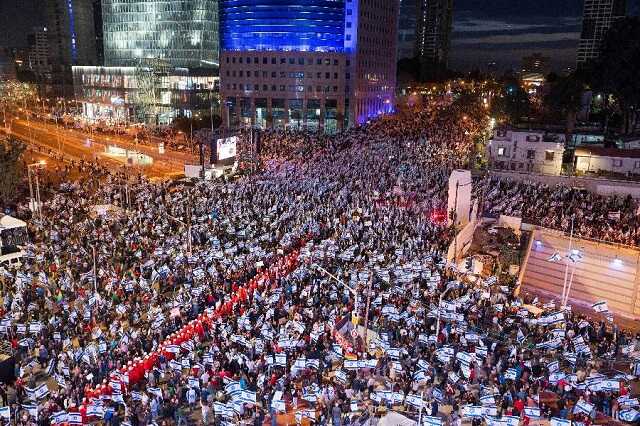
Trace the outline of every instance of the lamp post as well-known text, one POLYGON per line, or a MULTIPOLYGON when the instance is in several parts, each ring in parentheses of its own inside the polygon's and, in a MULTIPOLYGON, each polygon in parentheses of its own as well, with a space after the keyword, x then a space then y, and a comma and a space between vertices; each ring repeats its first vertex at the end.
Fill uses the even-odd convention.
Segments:
POLYGON ((442 292, 439 298, 436 328, 436 342, 438 337, 440 328, 441 311, 441 307, 444 296, 454 287, 447 287, 444 292, 442 292))
MULTIPOLYGON (((314 263, 314 267, 321 272, 340 284, 348 290, 354 297, 354 311, 357 317, 359 314, 359 306, 360 300, 359 293, 354 289, 347 285, 341 280, 322 267, 314 263)), ((370 278, 367 296, 367 311, 370 304, 371 286, 371 280, 370 278)), ((367 327, 368 323, 367 324, 368 314, 366 319, 365 317, 365 335, 369 334, 368 333, 367 327)), ((355 326, 357 327, 357 323, 355 326)))
MULTIPOLYGON (((566 306, 566 296, 568 292, 567 289, 567 281, 569 266, 569 260, 567 257, 564 276, 563 283, 563 288, 561 301, 563 307, 566 306)), ((572 216, 571 223, 571 230, 570 234, 569 247, 567 256, 571 255, 572 250, 573 238, 574 226, 574 222, 575 216, 572 216)), ((572 275, 573 277, 573 272, 572 275)))
POLYGON ((41 160, 38 162, 27 165, 28 177, 30 193, 30 201, 32 210, 38 212, 39 219, 42 220, 41 204, 40 197, 39 183, 38 174, 34 172, 35 176, 36 190, 36 198, 34 201, 34 193, 31 174, 33 173, 31 169, 34 167, 42 167, 46 164, 44 160, 41 160))
POLYGON ((188 255, 191 256, 192 252, 192 238, 191 225, 190 223, 188 224, 181 220, 167 213, 167 216, 171 219, 184 226, 187 227, 188 231, 188 241, 187 239, 188 247, 188 255))

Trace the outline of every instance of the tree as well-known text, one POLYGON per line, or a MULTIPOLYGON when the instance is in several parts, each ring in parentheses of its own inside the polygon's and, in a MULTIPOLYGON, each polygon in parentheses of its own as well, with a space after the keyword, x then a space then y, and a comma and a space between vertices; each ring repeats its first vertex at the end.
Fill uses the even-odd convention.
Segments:
POLYGON ((582 97, 585 85, 581 78, 574 73, 564 77, 556 76, 549 84, 549 90, 544 98, 544 105, 547 112, 552 116, 560 116, 564 118, 566 126, 565 131, 566 141, 569 142, 575 126, 576 116, 582 105, 582 97))
POLYGON ((20 141, 13 139, 7 139, 0 142, 0 170, 3 170, 0 174, 0 200, 3 205, 8 204, 15 196, 17 188, 21 180, 23 173, 23 168, 20 160, 21 156, 25 149, 25 145, 20 141))
POLYGON ((503 87, 500 94, 493 99, 491 107, 492 114, 499 119, 506 119, 512 124, 517 124, 524 117, 528 117, 531 112, 531 101, 529 96, 516 80, 509 80, 503 87))
POLYGON ((591 66, 594 88, 605 93, 605 100, 609 94, 613 96, 617 102, 617 107, 623 119, 621 132, 625 134, 634 129, 640 107, 640 54, 640 17, 628 17, 616 21, 608 31, 602 46, 600 56, 591 66))

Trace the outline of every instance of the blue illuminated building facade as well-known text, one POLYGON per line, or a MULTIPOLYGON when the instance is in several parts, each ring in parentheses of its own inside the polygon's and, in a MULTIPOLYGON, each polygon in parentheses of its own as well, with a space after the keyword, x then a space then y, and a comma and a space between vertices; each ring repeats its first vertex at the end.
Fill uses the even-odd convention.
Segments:
POLYGON ((220 62, 221 94, 224 106, 223 119, 228 126, 288 127, 334 132, 350 126, 361 124, 384 113, 393 112, 396 69, 396 53, 399 0, 374 1, 370 0, 220 0, 221 55, 220 62))
POLYGON ((309 0, 296 2, 272 0, 222 0, 221 29, 223 49, 234 51, 272 50, 295 51, 342 52, 344 48, 344 30, 345 0, 309 0))

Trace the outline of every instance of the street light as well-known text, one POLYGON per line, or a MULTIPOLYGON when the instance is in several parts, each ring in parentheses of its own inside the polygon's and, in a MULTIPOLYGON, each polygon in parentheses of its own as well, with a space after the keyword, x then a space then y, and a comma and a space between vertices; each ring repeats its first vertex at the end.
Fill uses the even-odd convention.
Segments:
POLYGON ((30 194, 30 202, 32 211, 37 209, 40 220, 42 220, 41 202, 39 184, 39 180, 38 175, 39 174, 35 173, 36 191, 36 199, 34 202, 34 195, 33 186, 31 178, 32 170, 31 172, 32 167, 36 167, 41 168, 47 163, 43 160, 38 161, 38 162, 27 165, 28 175, 30 194), (35 203, 37 203, 37 208, 35 204, 35 203))
MULTIPOLYGON (((354 289, 349 286, 341 280, 332 274, 328 271, 317 264, 311 265, 324 274, 328 276, 340 284, 344 287, 353 295, 355 300, 354 305, 354 310, 356 317, 359 316, 359 301, 360 303, 359 293, 354 289)), ((371 288, 372 281, 370 278, 369 282, 367 294, 367 299, 365 325, 365 345, 367 344, 366 339, 367 341, 368 331, 367 327, 368 317, 368 309, 370 304, 371 288)), ((357 332, 357 324, 353 324, 355 325, 357 332)))
POLYGON ((450 286, 446 288, 444 292, 442 292, 439 298, 438 308, 437 313, 436 334, 436 341, 437 341, 439 334, 440 325, 441 313, 441 307, 444 296, 451 290, 455 287, 450 286))

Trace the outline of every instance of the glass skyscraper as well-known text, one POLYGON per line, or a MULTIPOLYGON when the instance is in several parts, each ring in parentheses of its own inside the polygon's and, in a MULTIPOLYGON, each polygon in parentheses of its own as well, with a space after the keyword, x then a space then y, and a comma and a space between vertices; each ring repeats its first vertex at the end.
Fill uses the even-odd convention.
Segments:
POLYGON ((218 25, 218 0, 102 0, 104 55, 106 66, 135 66, 141 59, 152 58, 166 60, 171 66, 193 68, 209 68, 218 65, 219 36, 218 25))
POLYGON ((307 0, 303 2, 283 2, 279 0, 220 0, 221 10, 220 18, 223 49, 227 51, 297 51, 340 52, 344 51, 345 15, 345 0, 307 0))

